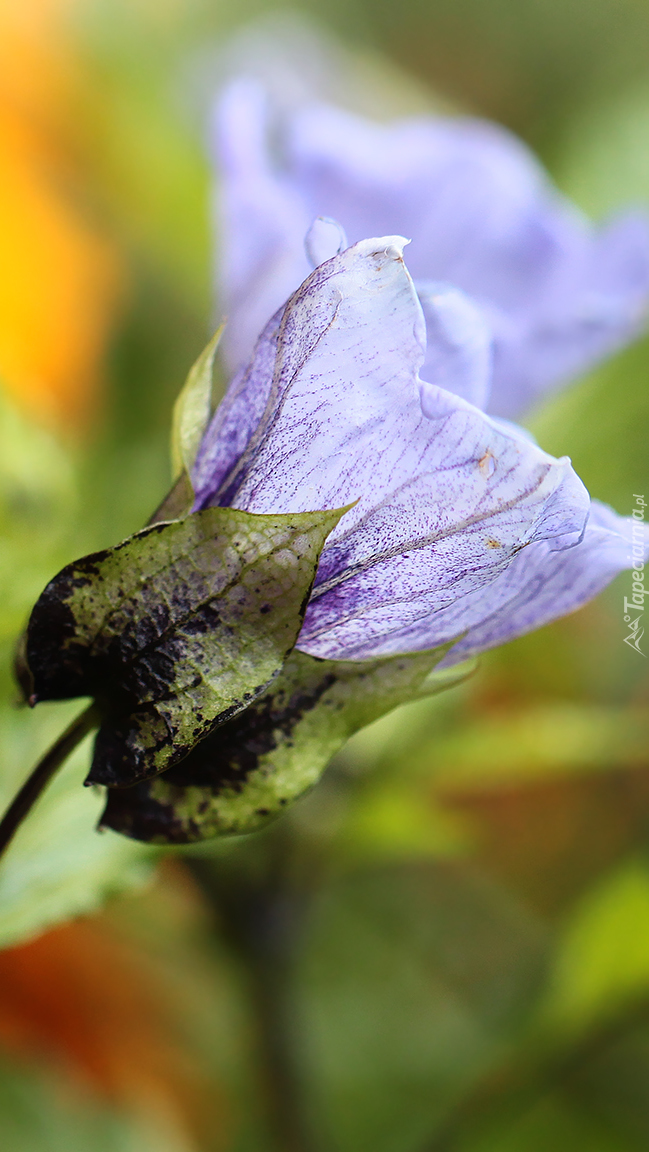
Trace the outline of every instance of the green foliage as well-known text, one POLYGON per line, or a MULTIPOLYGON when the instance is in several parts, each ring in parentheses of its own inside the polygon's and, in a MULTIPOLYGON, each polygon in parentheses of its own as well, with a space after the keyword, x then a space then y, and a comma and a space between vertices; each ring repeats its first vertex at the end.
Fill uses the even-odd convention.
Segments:
POLYGON ((219 835, 248 833, 268 822, 316 783, 330 759, 352 733, 404 702, 440 691, 460 681, 467 673, 466 667, 435 674, 434 669, 448 649, 447 645, 433 651, 366 662, 319 660, 295 650, 268 691, 242 713, 201 741, 177 768, 128 790, 110 791, 102 824, 136 838, 157 843, 186 843, 219 835))
POLYGON ((559 940, 547 994, 541 1009, 541 1020, 546 1028, 550 1025, 570 1032, 583 1030, 595 1019, 611 1016, 649 995, 649 871, 642 861, 631 861, 607 876, 579 902, 572 918, 559 940))
POLYGON ((43 568, 60 564, 78 501, 76 478, 70 457, 51 435, 30 421, 0 389, 0 584, 0 642, 13 641, 43 583, 43 568))
POLYGON ((184 1138, 161 1124, 153 1126, 141 1123, 126 1115, 116 1114, 106 1106, 70 1091, 68 1085, 63 1091, 61 1082, 51 1082, 43 1075, 29 1075, 13 1067, 0 1067, 0 1114, 2 1118, 3 1148, 8 1152, 91 1152, 152 1152, 188 1152, 184 1138))
POLYGON ((429 1152, 435 1135, 481 1076, 497 1063, 521 1031, 529 1007, 541 986, 548 941, 543 924, 530 911, 465 865, 435 862, 358 870, 325 885, 313 909, 299 977, 300 1005, 308 1026, 309 1048, 317 1069, 311 1092, 316 1123, 327 1132, 326 1146, 345 1152, 429 1152))
MULTIPOLYGON (((20 829, 0 864, 0 948, 19 942, 73 916, 94 911, 110 896, 145 883, 151 873, 152 852, 110 833, 98 836, 96 826, 104 799, 96 790, 84 789, 82 785, 87 766, 88 748, 87 742, 74 755, 55 779, 20 829)), ((0 760, 2 767, 0 802, 3 809, 8 804, 26 772, 42 750, 56 737, 67 719, 71 719, 78 706, 64 705, 55 709, 45 706, 42 715, 18 713, 5 706, 0 712, 0 760)))

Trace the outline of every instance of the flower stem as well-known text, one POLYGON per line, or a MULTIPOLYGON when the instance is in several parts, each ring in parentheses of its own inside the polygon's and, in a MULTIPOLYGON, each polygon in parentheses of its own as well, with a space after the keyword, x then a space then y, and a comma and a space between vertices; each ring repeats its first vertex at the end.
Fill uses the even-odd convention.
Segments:
MULTIPOLYGON (((187 864, 214 909, 221 936, 229 947, 244 982, 249 999, 253 1029, 253 1056, 257 1077, 257 1098, 271 1152, 315 1152, 316 1145, 305 1113, 303 1081, 296 1024, 291 992, 294 956, 301 919, 301 897, 288 886, 281 870, 274 867, 279 861, 267 861, 267 867, 220 870, 216 860, 189 858, 187 864)), ((274 847, 278 847, 280 837, 273 837, 274 847)))
POLYGON ((28 778, 19 791, 0 822, 0 857, 5 851, 17 830, 52 777, 86 735, 100 723, 96 705, 92 704, 77 717, 55 742, 39 761, 28 778))

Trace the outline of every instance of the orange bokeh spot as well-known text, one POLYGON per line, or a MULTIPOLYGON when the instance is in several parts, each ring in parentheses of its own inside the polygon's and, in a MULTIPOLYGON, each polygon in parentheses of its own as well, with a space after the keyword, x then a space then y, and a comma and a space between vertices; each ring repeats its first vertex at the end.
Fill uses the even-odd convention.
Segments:
POLYGON ((40 419, 71 431, 83 426, 96 408, 102 358, 119 296, 120 270, 116 251, 85 216, 78 202, 83 174, 72 158, 74 93, 81 67, 64 29, 69 0, 1 0, 0 5, 0 289, 0 380, 7 391, 40 419))
POLYGON ((170 988, 150 958, 112 930, 100 917, 69 923, 17 947, 0 950, 0 1054, 21 1060, 27 1069, 31 1062, 56 1069, 73 1085, 141 1118, 156 1118, 157 1126, 173 1134, 180 1147, 194 1147, 211 1131, 212 1147, 221 1146, 216 1137, 223 1124, 221 1094, 201 1069, 196 1052, 192 1051, 169 1004, 170 988))

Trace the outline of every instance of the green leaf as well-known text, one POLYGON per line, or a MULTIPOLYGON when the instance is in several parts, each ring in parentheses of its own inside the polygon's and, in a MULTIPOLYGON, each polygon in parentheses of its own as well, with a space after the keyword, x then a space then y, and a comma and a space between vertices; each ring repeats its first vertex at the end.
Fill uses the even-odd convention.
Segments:
POLYGON ((563 1034, 579 1033, 599 1020, 608 1018, 627 1005, 646 999, 649 992, 649 871, 643 861, 632 859, 624 862, 620 868, 608 873, 599 884, 589 889, 560 933, 545 999, 541 1006, 539 1020, 542 1027, 559 1030, 563 1034))
POLYGON ((17 632, 21 628, 49 572, 56 570, 70 553, 69 535, 74 524, 78 501, 77 482, 71 458, 52 436, 31 422, 11 401, 0 386, 0 641, 13 641, 17 632))
POLYGON ((172 418, 171 454, 173 475, 176 480, 184 471, 190 475, 203 435, 213 411, 213 363, 224 327, 222 324, 188 373, 186 382, 175 403, 172 418))
POLYGON ((19 1063, 5 1051, 0 1066, 0 1124, 5 1152, 139 1152, 188 1152, 188 1142, 180 1124, 171 1122, 151 1107, 139 1113, 105 1100, 97 1093, 79 1090, 74 1073, 55 1059, 19 1063))
POLYGON ((316 783, 330 759, 352 733, 395 707, 418 696, 430 695, 462 680, 467 674, 467 667, 430 675, 448 649, 447 645, 432 651, 365 662, 320 660, 294 650, 273 686, 243 713, 198 744, 179 766, 152 781, 143 782, 131 789, 110 792, 101 824, 135 838, 156 843, 189 843, 218 835, 250 832, 269 821, 316 783))
MULTIPOLYGON (((104 799, 97 789, 85 789, 81 786, 88 767, 89 740, 71 756, 19 829, 0 864, 0 947, 11 946, 71 917, 95 911, 112 895, 147 883, 157 854, 145 845, 136 845, 114 834, 97 835, 96 827, 104 799)), ((4 706, 0 711, 0 806, 3 811, 24 779, 26 766, 32 764, 78 710, 77 703, 46 708, 33 715, 4 706)))
POLYGON ((112 549, 90 555, 65 567, 45 590, 34 608, 28 629, 27 656, 33 680, 33 701, 81 696, 95 696, 104 714, 88 782, 123 786, 171 767, 215 727, 249 705, 276 675, 297 639, 324 540, 345 510, 283 515, 260 515, 218 507, 193 514, 184 520, 154 525, 112 549))

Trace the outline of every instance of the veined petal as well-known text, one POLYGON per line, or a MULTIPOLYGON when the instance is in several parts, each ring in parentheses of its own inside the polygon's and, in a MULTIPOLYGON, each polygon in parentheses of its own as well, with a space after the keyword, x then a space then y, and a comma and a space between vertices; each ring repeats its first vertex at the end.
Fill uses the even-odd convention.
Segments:
POLYGON ((276 506, 338 507, 335 492, 354 491, 345 504, 358 498, 364 487, 377 485, 376 466, 383 453, 386 438, 396 444, 405 466, 414 471, 418 462, 400 428, 411 412, 422 422, 416 373, 424 358, 425 325, 416 294, 402 260, 403 237, 386 237, 364 241, 315 269, 285 306, 276 335, 261 340, 245 379, 234 383, 232 391, 241 396, 239 411, 247 404, 248 386, 255 404, 264 380, 266 405, 248 444, 230 475, 215 487, 204 459, 221 438, 219 409, 205 438, 196 473, 197 507, 213 503, 245 507, 276 506), (277 343, 274 365, 270 365, 269 352, 273 338, 277 343))
POLYGON ((192 471, 193 486, 198 495, 196 508, 206 506, 240 458, 264 414, 273 382, 279 330, 284 311, 283 307, 270 320, 258 338, 250 364, 235 375, 205 434, 192 471))
MULTIPOLYGON (((359 619, 356 633, 341 617, 340 625, 317 634, 308 615, 297 646, 313 655, 357 659, 425 649, 447 642, 454 636, 461 636, 439 667, 448 667, 515 638, 576 610, 598 594, 618 573, 631 566, 632 530, 639 522, 619 516, 606 506, 594 500, 583 537, 580 542, 563 550, 552 550, 550 541, 537 541, 522 549, 493 582, 453 601, 445 608, 426 612, 426 600, 418 599, 419 612, 408 617, 396 603, 393 610, 391 631, 389 606, 373 608, 359 619)), ((641 537, 644 555, 649 558, 649 533, 645 525, 635 529, 641 537)))
POLYGON ((645 560, 649 559, 649 528, 638 521, 618 515, 606 505, 594 500, 582 542, 562 552, 551 551, 546 542, 536 544, 521 553, 500 580, 505 598, 501 607, 490 601, 488 615, 454 646, 443 663, 448 666, 522 635, 578 609, 599 593, 621 572, 631 567, 634 546, 645 560))
POLYGON ((357 502, 330 537, 322 557, 299 646, 313 655, 344 655, 360 643, 373 645, 395 632, 496 580, 523 546, 545 538, 562 548, 581 536, 588 511, 588 496, 566 460, 555 460, 514 429, 499 425, 460 397, 417 377, 424 355, 422 310, 401 254, 404 241, 396 236, 361 242, 317 268, 287 304, 274 335, 261 341, 248 378, 264 377, 265 408, 237 462, 216 486, 210 485, 207 461, 245 388, 226 401, 226 416, 217 413, 196 472, 197 505, 222 504, 257 512, 282 512, 338 507, 357 502), (277 341, 272 383, 268 384, 271 341, 277 341))

